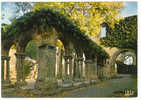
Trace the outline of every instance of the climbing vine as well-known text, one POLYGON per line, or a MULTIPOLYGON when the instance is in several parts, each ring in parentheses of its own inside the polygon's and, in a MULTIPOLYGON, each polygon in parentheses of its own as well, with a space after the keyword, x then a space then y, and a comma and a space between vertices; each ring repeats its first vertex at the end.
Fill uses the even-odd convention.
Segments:
POLYGON ((92 55, 96 55, 97 54, 100 56, 109 57, 109 56, 103 48, 99 46, 90 39, 85 33, 85 32, 80 30, 80 28, 75 25, 71 20, 67 18, 62 14, 61 14, 58 12, 51 9, 40 9, 40 10, 33 12, 27 13, 23 16, 14 21, 11 25, 7 26, 7 28, 3 31, 2 32, 2 40, 4 40, 11 37, 16 38, 23 35, 23 36, 29 34, 34 34, 35 32, 38 34, 46 34, 48 30, 49 27, 54 27, 57 31, 62 33, 65 38, 66 39, 70 40, 74 43, 83 47, 83 50, 85 50, 89 52, 91 52, 92 55))
POLYGON ((108 27, 107 30, 107 34, 106 32, 107 36, 105 38, 101 39, 101 44, 107 47, 114 47, 128 49, 134 49, 136 52, 137 48, 137 16, 130 16, 132 17, 128 17, 123 20, 120 21, 119 24, 116 24, 114 29, 112 29, 108 27))

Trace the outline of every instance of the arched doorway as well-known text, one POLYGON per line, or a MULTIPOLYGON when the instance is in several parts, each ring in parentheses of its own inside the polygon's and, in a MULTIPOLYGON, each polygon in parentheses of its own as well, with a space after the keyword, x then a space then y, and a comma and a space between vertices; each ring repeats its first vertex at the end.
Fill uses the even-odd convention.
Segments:
POLYGON ((116 52, 115 53, 112 58, 112 62, 113 70, 116 74, 121 73, 128 73, 126 74, 132 73, 136 73, 136 68, 137 70, 136 66, 137 68, 136 63, 137 58, 136 60, 136 54, 134 50, 128 49, 122 49, 116 52))

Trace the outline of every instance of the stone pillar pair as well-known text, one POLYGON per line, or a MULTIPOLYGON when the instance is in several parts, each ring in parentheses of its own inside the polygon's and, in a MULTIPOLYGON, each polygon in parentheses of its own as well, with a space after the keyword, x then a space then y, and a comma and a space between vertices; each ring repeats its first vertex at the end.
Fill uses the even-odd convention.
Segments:
POLYGON ((57 54, 57 59, 56 57, 57 63, 56 67, 57 65, 57 77, 58 79, 62 79, 63 71, 62 72, 63 68, 63 63, 62 65, 63 59, 63 52, 59 47, 57 54))
POLYGON ((91 63, 92 65, 92 60, 89 59, 90 60, 86 59, 88 60, 85 60, 85 79, 87 80, 91 80, 91 76, 90 78, 91 74, 91 66, 92 68, 91 63))
POLYGON ((67 79, 72 79, 73 75, 72 74, 72 70, 73 66, 72 65, 72 61, 73 57, 71 56, 64 56, 65 64, 65 72, 64 76, 65 74, 64 78, 67 79), (69 74, 68 72, 69 69, 69 74))
POLYGON ((38 89, 45 90, 50 88, 54 88, 56 85, 57 79, 55 74, 56 68, 56 47, 54 43, 53 45, 54 41, 51 45, 51 43, 48 43, 48 41, 45 41, 41 43, 40 44, 38 47, 38 53, 37 57, 38 55, 37 59, 39 66, 38 70, 38 74, 35 86, 37 90, 38 89))
POLYGON ((103 59, 102 70, 102 77, 100 78, 107 78, 111 77, 111 68, 109 67, 111 67, 109 63, 108 59, 103 59))
POLYGON ((98 79, 98 70, 97 61, 97 57, 93 58, 93 78, 91 79, 96 80, 98 79))
POLYGON ((98 77, 99 79, 103 79, 104 75, 104 62, 103 58, 99 58, 98 67, 98 77))
POLYGON ((83 67, 83 59, 84 61, 83 57, 78 57, 80 58, 76 58, 74 62, 75 62, 74 69, 74 79, 79 79, 79 80, 83 78, 83 72, 84 74, 83 67))
POLYGON ((98 77, 97 73, 98 75, 97 70, 97 60, 96 56, 93 60, 89 59, 85 61, 85 66, 86 64, 85 69, 86 76, 85 74, 86 77, 84 78, 87 80, 97 80, 98 78, 98 77))
POLYGON ((24 65, 25 53, 21 53, 17 52, 16 54, 15 52, 16 60, 16 70, 17 74, 16 75, 17 78, 16 85, 20 86, 18 85, 25 85, 26 84, 25 79, 25 72, 24 65))
POLYGON ((2 78, 1 76, 2 81, 4 81, 8 83, 10 83, 10 66, 9 65, 10 57, 6 56, 2 56, 2 69, 1 67, 2 73, 2 78), (4 76, 5 70, 4 71, 5 68, 6 66, 6 80, 4 80, 4 76), (5 67, 5 63, 6 61, 6 65, 5 67))

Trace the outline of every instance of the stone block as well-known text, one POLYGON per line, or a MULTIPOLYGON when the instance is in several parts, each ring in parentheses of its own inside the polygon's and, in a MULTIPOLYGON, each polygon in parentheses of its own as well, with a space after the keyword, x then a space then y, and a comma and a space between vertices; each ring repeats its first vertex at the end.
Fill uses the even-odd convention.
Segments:
POLYGON ((83 82, 77 82, 72 84, 74 85, 72 86, 77 86, 75 87, 83 85, 83 82))
POLYGON ((80 78, 76 79, 78 78, 74 79, 75 82, 80 82, 82 80, 80 78))
POLYGON ((89 80, 85 81, 84 80, 84 84, 88 85, 89 84, 92 82, 89 80))
POLYGON ((59 87, 60 86, 63 84, 62 80, 58 80, 57 82, 59 87))
POLYGON ((62 84, 61 87, 63 88, 72 87, 72 83, 65 83, 67 84, 62 84))
POLYGON ((94 82, 94 84, 98 82, 98 80, 91 80, 92 85, 94 82))

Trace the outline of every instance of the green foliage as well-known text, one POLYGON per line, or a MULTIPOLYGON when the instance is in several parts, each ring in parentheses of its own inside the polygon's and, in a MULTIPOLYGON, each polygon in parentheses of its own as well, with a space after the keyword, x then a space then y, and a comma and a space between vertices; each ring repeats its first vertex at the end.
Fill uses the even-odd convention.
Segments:
POLYGON ((108 28, 107 31, 107 36, 105 38, 101 39, 101 44, 107 47, 114 47, 126 49, 132 49, 136 51, 137 49, 137 16, 130 16, 132 17, 128 17, 123 20, 120 21, 119 24, 116 24, 114 29, 108 28))
POLYGON ((31 67, 32 68, 34 64, 33 63, 29 61, 25 61, 24 64, 24 72, 23 70, 24 74, 24 77, 27 77, 31 71, 31 67))
POLYGON ((32 59, 36 59, 37 50, 37 46, 35 42, 35 40, 34 42, 33 40, 29 42, 27 46, 25 51, 26 55, 32 58, 32 59))
POLYGON ((108 57, 108 55, 105 51, 104 49, 103 49, 91 40, 85 33, 85 32, 80 30, 80 28, 73 23, 72 20, 71 20, 67 18, 62 14, 61 14, 58 12, 51 9, 41 9, 38 11, 27 13, 23 16, 14 21, 6 31, 2 32, 2 39, 6 39, 10 37, 17 39, 19 38, 17 37, 25 36, 32 37, 32 35, 36 33, 39 34, 47 33, 47 28, 50 27, 54 27, 58 32, 62 33, 62 36, 67 40, 68 40, 72 41, 74 45, 79 46, 81 46, 83 50, 87 53, 91 52, 91 55, 95 55, 97 54, 100 56, 108 57), (30 31, 30 35, 29 33, 30 31))

